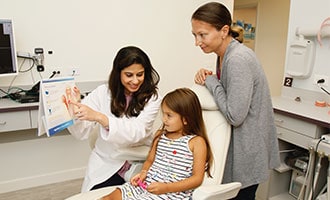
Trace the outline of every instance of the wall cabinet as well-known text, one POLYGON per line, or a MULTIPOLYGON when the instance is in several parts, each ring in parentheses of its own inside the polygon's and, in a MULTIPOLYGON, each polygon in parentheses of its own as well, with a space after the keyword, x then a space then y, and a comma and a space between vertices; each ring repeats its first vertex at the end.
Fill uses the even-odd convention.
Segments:
POLYGON ((31 128, 37 128, 38 126, 38 110, 30 110, 30 116, 31 124, 31 128))
POLYGON ((301 120, 281 114, 275 113, 274 116, 277 129, 278 137, 278 138, 282 140, 306 149, 308 149, 309 144, 312 139, 320 138, 321 134, 325 132, 325 129, 315 124, 301 120))
POLYGON ((1 113, 0 126, 0 132, 5 132, 19 130, 30 129, 32 128, 31 124, 31 120, 30 113, 32 111, 27 110, 26 111, 22 111, 10 112, 1 113))
POLYGON ((1 99, 0 102, 0 132, 7 132, 14 131, 25 130, 37 127, 36 122, 37 124, 38 110, 38 103, 29 103, 23 104, 13 101, 9 99, 1 99))

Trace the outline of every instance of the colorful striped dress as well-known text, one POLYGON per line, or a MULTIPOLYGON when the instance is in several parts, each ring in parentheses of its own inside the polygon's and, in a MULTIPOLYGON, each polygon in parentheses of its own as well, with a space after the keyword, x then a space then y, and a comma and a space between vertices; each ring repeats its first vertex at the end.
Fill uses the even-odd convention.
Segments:
MULTIPOLYGON (((147 174, 146 183, 148 185, 152 182, 159 182, 170 183, 179 181, 187 178, 192 175, 193 159, 193 155, 189 147, 189 140, 196 135, 191 135, 183 136, 177 139, 170 139, 165 136, 165 134, 162 134, 158 142, 156 154, 155 159, 147 174)), ((158 195, 151 194, 141 187, 137 187, 133 186, 129 183, 126 183, 120 187, 122 194, 122 200, 170 200, 174 199, 187 200, 191 199, 192 194, 193 190, 183 191, 184 192, 169 193, 158 195)))

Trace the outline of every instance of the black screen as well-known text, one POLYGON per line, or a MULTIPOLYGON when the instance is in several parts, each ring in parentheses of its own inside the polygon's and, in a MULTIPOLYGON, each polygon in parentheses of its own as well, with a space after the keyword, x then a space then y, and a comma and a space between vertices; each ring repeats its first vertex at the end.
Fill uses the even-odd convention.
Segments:
POLYGON ((8 74, 6 75, 16 74, 17 70, 16 63, 16 58, 14 42, 13 34, 12 21, 10 20, 1 20, 0 18, 0 76, 8 74))

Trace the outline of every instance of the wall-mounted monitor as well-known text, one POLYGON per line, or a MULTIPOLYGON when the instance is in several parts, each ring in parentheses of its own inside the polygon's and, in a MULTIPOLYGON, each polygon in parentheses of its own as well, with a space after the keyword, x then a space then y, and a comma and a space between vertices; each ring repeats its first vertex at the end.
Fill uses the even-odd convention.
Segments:
POLYGON ((12 20, 10 19, 0 19, 0 77, 4 76, 8 76, 17 75, 18 73, 17 63, 16 50, 14 38, 14 33, 12 20))

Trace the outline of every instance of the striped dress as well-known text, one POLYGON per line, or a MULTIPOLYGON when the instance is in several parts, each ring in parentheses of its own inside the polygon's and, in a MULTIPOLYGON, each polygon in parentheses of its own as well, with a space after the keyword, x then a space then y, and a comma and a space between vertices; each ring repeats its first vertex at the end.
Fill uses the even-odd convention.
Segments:
MULTIPOLYGON (((145 181, 148 186, 152 182, 159 182, 170 183, 179 181, 187 178, 192 175, 193 159, 193 155, 189 147, 189 140, 196 135, 191 135, 183 136, 177 139, 170 139, 165 136, 165 134, 162 134, 158 142, 156 154, 155 159, 152 165, 148 171, 147 176, 145 181)), ((158 195, 151 194, 141 187, 137 187, 133 186, 129 183, 126 183, 120 187, 122 194, 122 200, 170 200, 174 199, 187 200, 191 199, 192 194, 193 190, 183 191, 184 192, 169 193, 158 195)))

